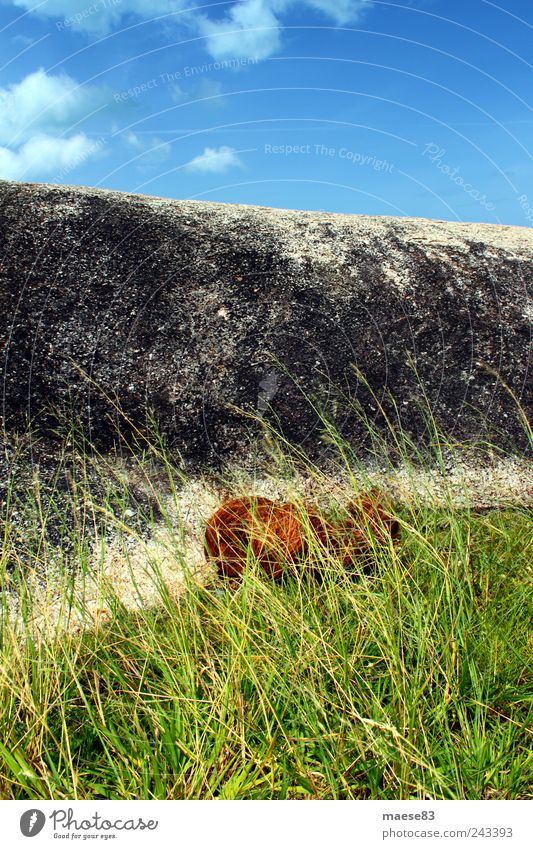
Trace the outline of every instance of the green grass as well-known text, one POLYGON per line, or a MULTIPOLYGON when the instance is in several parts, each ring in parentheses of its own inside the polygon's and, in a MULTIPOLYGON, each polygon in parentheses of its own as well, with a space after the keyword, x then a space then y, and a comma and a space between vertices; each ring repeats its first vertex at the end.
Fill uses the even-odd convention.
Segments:
MULTIPOLYGON (((397 507, 402 529, 400 546, 376 551, 373 576, 347 575, 331 556, 316 551, 323 575, 320 583, 305 572, 275 584, 259 576, 251 559, 243 583, 236 589, 215 581, 203 586, 187 574, 184 596, 177 602, 160 581, 156 605, 132 614, 107 587, 111 620, 78 636, 58 630, 39 639, 30 626, 33 602, 27 570, 64 569, 65 607, 74 584, 88 572, 90 545, 106 546, 110 526, 123 533, 129 493, 112 478, 97 504, 88 497, 87 474, 82 470, 66 494, 53 491, 44 501, 34 480, 19 501, 12 490, 4 502, 2 586, 21 597, 21 620, 14 624, 3 610, 0 685, 0 796, 5 799, 307 799, 521 799, 532 797, 533 767, 531 725, 531 512, 521 507, 475 514, 471 508, 454 506, 451 498, 439 506, 415 497, 397 507), (25 535, 16 530, 13 511, 26 510, 25 535), (49 540, 47 525, 53 526, 55 537, 49 540)), ((170 493, 184 481, 157 440, 153 449, 168 476, 170 493)), ((148 481, 153 480, 150 452, 140 458, 148 481)), ((144 511, 147 526, 154 521, 153 504, 144 511)), ((176 562, 180 562, 180 531, 176 532, 176 562)), ((162 502, 157 511, 166 520, 162 502)))

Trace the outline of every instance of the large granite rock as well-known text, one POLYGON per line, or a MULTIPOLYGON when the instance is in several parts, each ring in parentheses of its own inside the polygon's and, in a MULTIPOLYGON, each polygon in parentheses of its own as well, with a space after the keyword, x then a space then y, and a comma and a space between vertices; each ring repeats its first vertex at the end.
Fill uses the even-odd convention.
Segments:
POLYGON ((525 429, 509 388, 529 415, 533 412, 529 367, 533 234, 526 228, 400 218, 340 215, 162 199, 83 188, 0 182, 0 364, 3 425, 11 431, 25 428, 29 420, 43 432, 54 430, 56 405, 80 415, 94 442, 105 447, 112 442, 117 427, 143 426, 151 410, 186 463, 212 465, 247 455, 247 434, 259 433, 261 421, 273 421, 287 438, 317 458, 326 451, 320 420, 311 403, 334 418, 340 432, 363 453, 369 446, 361 411, 382 434, 388 431, 376 399, 390 413, 396 403, 406 432, 420 445, 430 438, 420 406, 426 395, 438 423, 450 438, 462 443, 487 438, 508 450, 526 452, 525 429), (255 423, 234 407, 255 413, 255 423), (357 376, 359 369, 377 398, 357 376), (126 417, 117 415, 116 401, 126 417))

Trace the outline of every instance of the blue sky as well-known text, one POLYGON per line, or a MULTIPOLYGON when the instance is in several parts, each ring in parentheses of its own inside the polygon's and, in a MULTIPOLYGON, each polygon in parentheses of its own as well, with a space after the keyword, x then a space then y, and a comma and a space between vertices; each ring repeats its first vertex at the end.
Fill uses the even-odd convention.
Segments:
POLYGON ((532 106, 533 76, 533 7, 530 0, 247 0, 206 4, 185 0, 0 0, 0 178, 102 187, 170 197, 365 214, 411 216, 532 226, 533 220, 532 106))

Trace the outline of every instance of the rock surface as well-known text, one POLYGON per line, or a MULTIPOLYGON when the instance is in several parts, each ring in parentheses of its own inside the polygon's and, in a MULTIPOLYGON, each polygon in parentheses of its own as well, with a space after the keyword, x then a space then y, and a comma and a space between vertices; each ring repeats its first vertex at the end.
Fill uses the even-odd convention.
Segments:
POLYGON ((289 441, 317 458, 328 452, 316 408, 333 417, 341 434, 362 454, 369 446, 360 412, 388 439, 380 404, 389 415, 397 405, 404 430, 420 445, 431 439, 420 406, 426 396, 439 426, 453 440, 461 443, 486 439, 514 453, 528 453, 523 421, 504 381, 530 418, 533 412, 530 365, 533 232, 526 228, 400 218, 340 215, 154 198, 85 188, 0 182, 0 372, 2 379, 2 422, 10 432, 25 429, 29 420, 44 433, 55 428, 55 406, 77 413, 98 446, 110 446, 118 427, 144 426, 153 409, 165 434, 189 468, 248 458, 250 436, 261 433, 261 422, 273 422, 289 441), (253 412, 253 420, 238 410, 253 412))

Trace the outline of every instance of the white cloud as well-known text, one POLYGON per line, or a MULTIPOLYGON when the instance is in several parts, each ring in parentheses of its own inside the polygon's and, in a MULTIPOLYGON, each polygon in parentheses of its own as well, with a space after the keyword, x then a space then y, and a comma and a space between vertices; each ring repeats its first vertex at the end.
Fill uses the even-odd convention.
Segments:
POLYGON ((338 25, 341 26, 357 22, 365 11, 372 5, 373 0, 302 0, 305 4, 314 8, 323 13, 338 25))
POLYGON ((13 145, 21 144, 36 134, 62 130, 75 123, 100 105, 104 105, 107 96, 103 90, 91 86, 79 87, 74 79, 65 74, 55 76, 47 74, 42 68, 25 77, 21 82, 5 87, 0 87, 0 144, 13 145))
POLYGON ((198 16, 198 25, 203 35, 207 36, 207 50, 216 59, 240 57, 263 59, 275 53, 281 47, 282 16, 293 7, 310 7, 320 12, 339 26, 356 22, 364 11, 372 5, 373 0, 243 0, 233 5, 223 19, 215 21, 205 16, 198 16))
POLYGON ((39 16, 53 19, 58 32, 78 31, 101 37, 123 24, 123 19, 130 15, 146 20, 174 12, 178 12, 190 5, 186 0, 104 0, 54 0, 48 0, 38 3, 33 0, 12 0, 13 5, 33 12, 39 16))
POLYGON ((129 132, 125 138, 125 141, 130 145, 138 149, 144 149, 144 146, 139 136, 132 132, 129 132))
POLYGON ((218 59, 245 57, 259 60, 266 58, 276 52, 280 46, 280 22, 272 10, 269 0, 245 0, 232 6, 227 17, 219 21, 213 21, 205 16, 199 16, 198 22, 201 33, 207 37, 207 49, 213 58, 218 59))
POLYGON ((80 87, 74 79, 65 74, 50 75, 41 68, 18 82, 0 89, 0 177, 4 179, 27 179, 51 177, 58 180, 89 158, 101 151, 103 145, 81 132, 69 137, 64 136, 71 126, 77 125, 85 116, 106 103, 107 97, 105 90, 90 86, 80 87))
POLYGON ((187 101, 191 98, 190 93, 183 89, 183 87, 178 83, 173 83, 170 87, 170 95, 172 100, 176 103, 182 103, 187 101))
POLYGON ((15 180, 52 177, 54 181, 61 178, 83 162, 101 150, 101 144, 89 138, 82 132, 70 138, 64 139, 42 134, 37 135, 26 142, 17 150, 13 151, 6 147, 0 147, 0 178, 15 180))
POLYGON ((194 158, 185 166, 187 170, 199 173, 222 173, 234 167, 240 167, 244 166, 235 149, 227 146, 222 146, 217 149, 206 147, 201 155, 194 158))
POLYGON ((155 165, 168 159, 171 153, 171 145, 157 137, 142 137, 130 131, 124 139, 127 143, 142 154, 142 163, 145 165, 155 165))
POLYGON ((171 97, 174 102, 179 103, 186 103, 200 99, 209 98, 203 105, 216 109, 221 108, 226 105, 225 98, 221 96, 223 92, 223 86, 221 82, 207 79, 202 79, 186 90, 178 83, 174 83, 171 88, 171 97))
POLYGON ((34 43, 34 39, 30 37, 23 35, 16 35, 11 38, 11 42, 14 44, 22 45, 24 48, 29 46, 34 43))
POLYGON ((213 58, 243 57, 263 59, 274 54, 281 47, 282 20, 289 10, 301 8, 313 9, 340 26, 357 22, 364 11, 372 6, 374 0, 237 0, 222 18, 214 18, 205 13, 186 11, 191 8, 190 0, 104 0, 45 0, 37 5, 34 0, 10 0, 14 5, 55 20, 56 28, 63 32, 72 30, 94 35, 103 35, 128 24, 128 18, 147 20, 163 16, 166 27, 183 26, 198 31, 206 37, 206 48, 213 58))

